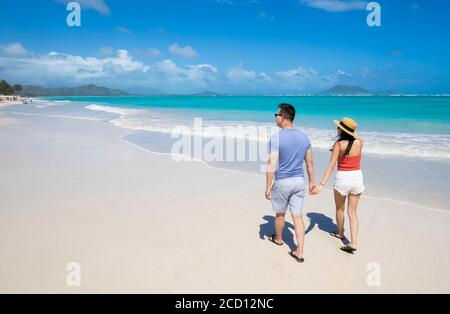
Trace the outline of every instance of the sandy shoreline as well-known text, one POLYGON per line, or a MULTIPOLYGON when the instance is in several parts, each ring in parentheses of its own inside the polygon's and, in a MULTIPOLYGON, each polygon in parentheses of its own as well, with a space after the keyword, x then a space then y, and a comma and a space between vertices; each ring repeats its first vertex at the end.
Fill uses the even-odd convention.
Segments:
POLYGON ((4 101, 0 102, 0 108, 6 107, 9 106, 20 105, 23 103, 20 101, 4 101))
POLYGON ((273 231, 271 205, 264 200, 264 181, 257 176, 210 168, 200 163, 176 163, 166 156, 147 153, 119 140, 128 131, 95 121, 28 116, 0 113, 0 139, 2 146, 0 157, 0 265, 0 292, 64 292, 235 293, 279 293, 334 292, 338 293, 425 292, 450 292, 450 228, 450 213, 428 210, 415 205, 370 198, 362 200, 360 215, 361 221, 360 251, 353 257, 338 251, 339 242, 328 235, 333 227, 334 210, 331 192, 307 200, 305 210, 306 225, 312 227, 307 235, 304 265, 298 265, 288 255, 289 247, 294 248, 292 230, 286 231, 285 241, 289 245, 279 248, 262 238, 273 231), (82 266, 82 284, 80 288, 69 288, 66 284, 66 265, 73 261, 82 266), (379 264, 381 272, 381 287, 372 287, 367 284, 368 265, 379 264))

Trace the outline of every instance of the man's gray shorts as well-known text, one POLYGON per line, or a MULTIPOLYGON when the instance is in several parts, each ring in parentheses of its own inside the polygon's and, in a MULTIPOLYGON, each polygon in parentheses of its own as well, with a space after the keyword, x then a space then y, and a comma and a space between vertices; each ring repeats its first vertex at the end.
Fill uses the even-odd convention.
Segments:
POLYGON ((272 203, 273 209, 277 214, 281 214, 286 213, 288 209, 292 215, 302 215, 305 196, 305 179, 302 177, 293 177, 289 178, 280 180, 276 180, 272 189, 272 203))

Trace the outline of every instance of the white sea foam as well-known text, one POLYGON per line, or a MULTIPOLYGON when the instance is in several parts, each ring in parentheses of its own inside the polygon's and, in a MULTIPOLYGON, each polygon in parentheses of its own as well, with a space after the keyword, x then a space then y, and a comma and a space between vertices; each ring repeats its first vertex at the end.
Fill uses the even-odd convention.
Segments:
MULTIPOLYGON (((102 111, 119 115, 110 122, 117 126, 133 130, 142 130, 170 134, 177 128, 177 133, 206 137, 218 137, 231 136, 226 132, 227 128, 235 128, 238 132, 230 135, 237 138, 243 138, 250 140, 267 141, 274 130, 272 124, 248 121, 220 121, 204 120, 201 129, 194 127, 194 119, 166 114, 152 110, 142 110, 95 105, 85 107, 90 110, 102 111), (253 131, 257 126, 257 133, 253 131)), ((386 132, 361 132, 361 137, 365 140, 365 153, 406 158, 420 158, 450 161, 450 135, 442 134, 421 134, 386 132)), ((309 136, 314 147, 322 149, 330 149, 334 141, 335 131, 325 129, 302 127, 301 129, 309 136)))
POLYGON ((90 110, 97 111, 102 111, 110 113, 117 114, 122 116, 133 115, 142 114, 146 112, 145 110, 130 109, 115 107, 105 106, 92 104, 88 106, 85 108, 90 110))
POLYGON ((57 106, 61 106, 66 105, 71 103, 71 101, 65 101, 67 100, 61 101, 56 101, 38 100, 34 100, 32 104, 35 104, 35 107, 42 109, 45 108, 57 106))

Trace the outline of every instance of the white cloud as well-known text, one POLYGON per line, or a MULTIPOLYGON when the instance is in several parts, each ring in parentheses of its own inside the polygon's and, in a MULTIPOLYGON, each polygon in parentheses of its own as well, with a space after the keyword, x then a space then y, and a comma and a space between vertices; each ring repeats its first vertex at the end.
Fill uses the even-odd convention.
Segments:
MULTIPOLYGON (((152 65, 148 65, 133 58, 127 50, 122 49, 117 51, 111 56, 101 58, 91 57, 85 57, 57 52, 52 52, 42 55, 31 54, 22 56, 0 56, 0 75, 9 81, 48 86, 70 86, 91 83, 105 86, 125 89, 130 88, 140 88, 144 90, 148 87, 177 91, 189 91, 195 88, 205 88, 217 81, 219 72, 217 67, 209 64, 194 64, 180 67, 170 60, 166 60, 152 65)), ((104 47, 99 51, 108 55, 111 51, 109 47, 104 47)))
POLYGON ((271 21, 269 22, 274 22, 276 21, 274 16, 272 16, 268 14, 264 11, 261 11, 259 15, 259 19, 266 20, 271 21))
POLYGON ((272 82, 272 78, 267 74, 265 72, 261 72, 258 74, 258 78, 263 81, 268 82, 272 82))
POLYGON ((20 43, 6 45, 0 45, 1 49, 15 47, 17 49, 6 49, 7 54, 0 54, 0 76, 12 82, 49 86, 69 86, 85 84, 94 84, 113 88, 141 90, 145 92, 146 88, 155 88, 171 92, 193 92, 202 89, 207 89, 230 92, 251 93, 305 92, 320 90, 335 81, 351 77, 351 74, 339 69, 336 73, 328 76, 322 76, 315 70, 311 68, 299 67, 289 70, 276 72, 274 74, 245 68, 242 64, 229 68, 221 73, 217 66, 209 64, 198 64, 178 65, 173 61, 168 59, 150 64, 139 61, 132 57, 128 50, 123 49, 115 51, 109 47, 100 48, 101 57, 80 56, 58 52, 52 52, 41 55, 27 52, 20 43))
POLYGON ((352 74, 351 74, 339 69, 336 74, 338 76, 343 76, 352 77, 352 74))
POLYGON ((261 93, 268 94, 272 93, 276 87, 270 75, 264 72, 259 72, 249 69, 244 68, 242 64, 239 64, 228 69, 224 74, 221 86, 229 93, 257 94, 261 93))
POLYGON ((128 51, 126 50, 118 50, 117 55, 117 57, 113 58, 107 58, 102 61, 107 64, 110 63, 116 66, 120 66, 124 71, 141 71, 146 72, 149 70, 149 66, 146 65, 140 62, 135 60, 130 56, 128 51))
POLYGON ((182 67, 177 66, 172 60, 165 60, 158 63, 152 68, 152 72, 160 81, 164 81, 166 85, 173 85, 188 82, 196 86, 205 86, 209 83, 215 82, 218 77, 218 68, 212 65, 207 64, 189 65, 182 67))
POLYGON ((330 12, 341 12, 355 10, 366 10, 368 2, 359 0, 300 0, 301 4, 314 8, 324 10, 330 12))
POLYGON ((269 82, 271 81, 271 77, 265 73, 263 72, 258 73, 252 70, 248 70, 243 68, 242 64, 237 65, 239 66, 235 66, 231 68, 227 71, 226 76, 231 83, 242 83, 254 81, 265 82, 269 82))
POLYGON ((247 6, 258 5, 262 3, 258 0, 215 0, 216 3, 219 4, 233 6, 247 6))
POLYGON ((254 71, 242 69, 242 65, 240 65, 230 69, 227 73, 226 76, 230 81, 234 82, 238 82, 255 79, 257 77, 257 73, 254 71))
POLYGON ((148 51, 147 50, 149 56, 155 58, 160 57, 164 54, 161 51, 155 48, 149 48, 148 51))
POLYGON ((325 76, 321 77, 326 81, 332 83, 336 83, 340 82, 341 79, 345 78, 349 78, 353 77, 353 75, 340 69, 338 69, 335 74, 325 76))
POLYGON ((0 45, 0 55, 2 55, 12 57, 22 57, 27 55, 28 54, 26 49, 25 49, 21 43, 8 43, 10 44, 0 45))
POLYGON ((275 72, 278 79, 277 86, 291 92, 307 92, 307 93, 320 91, 328 87, 332 84, 336 84, 343 80, 351 78, 351 74, 339 69, 333 75, 323 75, 312 68, 299 67, 290 70, 275 72))
POLYGON ((196 65, 190 65, 186 66, 187 76, 190 81, 205 82, 213 82, 217 80, 218 68, 214 66, 207 64, 198 64, 196 65))
POLYGON ((315 78, 319 75, 318 74, 315 70, 310 68, 308 69, 302 67, 298 67, 298 68, 290 70, 276 72, 276 75, 282 79, 286 81, 295 83, 299 83, 311 80, 315 78))
MULTIPOLYGON (((111 11, 107 4, 102 0, 77 0, 77 1, 80 5, 82 9, 91 9, 96 11, 103 15, 110 15, 111 11)), ((66 4, 70 2, 72 2, 72 0, 58 0, 56 1, 62 3, 66 4)))
POLYGON ((169 47, 169 52, 174 56, 185 58, 189 58, 188 59, 197 57, 199 53, 190 46, 182 47, 180 46, 176 43, 175 43, 169 47))
POLYGON ((76 83, 88 80, 96 80, 110 78, 116 78, 129 73, 149 73, 150 67, 140 62, 133 59, 129 54, 127 50, 119 50, 115 56, 101 59, 93 57, 84 57, 56 52, 51 52, 45 55, 33 55, 22 57, 0 57, 0 66, 2 69, 2 74, 14 80, 34 84, 49 84, 76 83))

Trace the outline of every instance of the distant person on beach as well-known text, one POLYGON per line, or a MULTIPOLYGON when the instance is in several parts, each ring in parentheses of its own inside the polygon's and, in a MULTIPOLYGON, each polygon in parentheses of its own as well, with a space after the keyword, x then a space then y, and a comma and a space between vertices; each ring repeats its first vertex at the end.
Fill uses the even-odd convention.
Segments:
POLYGON ((344 228, 344 217, 346 201, 348 197, 348 203, 347 207, 350 225, 351 241, 348 245, 343 246, 341 250, 351 254, 357 251, 357 241, 359 225, 359 221, 357 211, 359 201, 365 189, 361 164, 363 143, 356 133, 357 123, 353 120, 349 118, 345 118, 340 121, 333 121, 337 126, 338 137, 336 142, 333 147, 331 160, 320 184, 312 191, 316 194, 321 192, 327 183, 337 163, 338 165, 338 171, 334 183, 334 195, 336 207, 336 217, 338 228, 337 232, 330 233, 331 235, 345 241, 344 228))
POLYGON ((271 138, 269 145, 269 157, 266 178, 266 189, 265 196, 267 200, 271 200, 273 209, 276 215, 275 222, 275 227, 276 233, 268 239, 276 245, 282 246, 284 243, 282 237, 285 221, 286 212, 290 210, 294 223, 296 236, 298 245, 297 250, 289 253, 298 263, 304 263, 304 250, 305 228, 302 214, 305 196, 304 162, 306 161, 307 170, 309 181, 309 194, 315 189, 313 155, 310 141, 306 135, 301 131, 293 127, 296 111, 292 105, 288 104, 280 104, 279 109, 275 116, 277 126, 282 129, 271 138))

